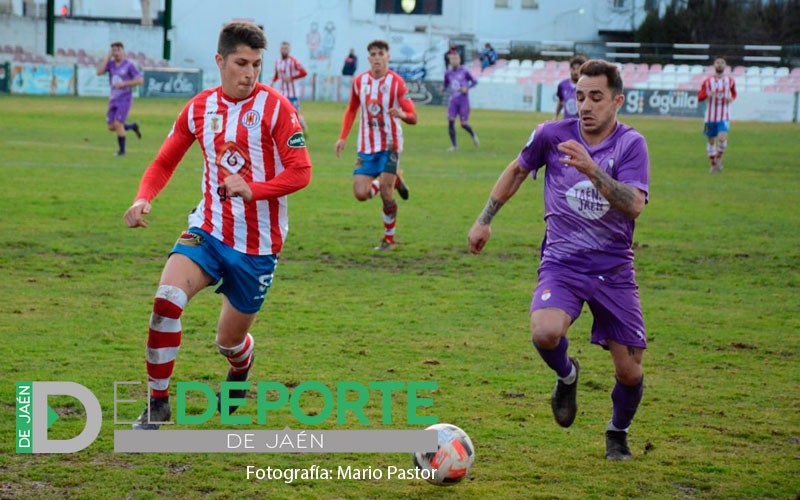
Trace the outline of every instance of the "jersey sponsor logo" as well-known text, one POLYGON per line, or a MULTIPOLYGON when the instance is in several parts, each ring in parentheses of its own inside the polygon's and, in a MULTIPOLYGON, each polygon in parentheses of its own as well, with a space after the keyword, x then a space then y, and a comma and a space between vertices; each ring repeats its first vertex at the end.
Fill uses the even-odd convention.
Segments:
POLYGON ((242 176, 248 170, 250 163, 249 159, 236 143, 232 142, 226 142, 220 149, 220 151, 217 156, 217 165, 232 174, 238 173, 242 176))
POLYGON ((599 192, 595 187, 590 180, 584 180, 569 188, 565 194, 568 204, 573 211, 584 219, 595 220, 602 218, 610 209, 610 204, 599 192))
POLYGON ((220 133, 223 129, 223 120, 222 115, 214 113, 206 117, 207 126, 212 133, 220 133))
POLYGON ((367 109, 370 115, 377 115, 381 113, 382 107, 381 105, 375 102, 372 102, 368 104, 367 109))
POLYGON ((287 142, 287 145, 292 148, 302 148, 306 147, 304 136, 302 132, 297 132, 290 137, 287 142))
POLYGON ((242 115, 241 122, 243 126, 249 129, 253 128, 257 126, 261 123, 261 116, 257 111, 253 110, 249 110, 242 115))

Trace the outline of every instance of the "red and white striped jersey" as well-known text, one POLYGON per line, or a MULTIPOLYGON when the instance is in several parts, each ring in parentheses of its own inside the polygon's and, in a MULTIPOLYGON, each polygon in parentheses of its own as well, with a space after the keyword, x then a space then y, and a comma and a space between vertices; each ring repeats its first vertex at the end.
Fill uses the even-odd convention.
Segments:
MULTIPOLYGON (((399 154, 403 149, 403 135, 400 118, 392 117, 388 112, 393 108, 400 108, 413 111, 413 103, 406 97, 407 89, 404 80, 392 70, 388 70, 386 74, 380 79, 374 78, 369 70, 353 78, 350 105, 347 111, 354 114, 359 105, 361 110, 357 146, 357 152, 369 154, 395 149, 399 154)), ((346 117, 341 138, 345 138, 349 130, 346 117)))
POLYGON ((196 139, 205 157, 201 185, 202 199, 189 217, 189 227, 199 227, 224 243, 241 252, 253 255, 279 254, 288 231, 287 195, 304 187, 310 180, 311 163, 296 111, 286 98, 269 86, 259 83, 249 97, 236 101, 224 95, 220 87, 205 90, 191 99, 180 113, 156 158, 145 172, 136 199, 152 200, 166 184, 185 153, 196 139), (236 172, 248 183, 253 193, 252 201, 246 202, 240 197, 221 197, 217 189, 225 177, 236 172))
POLYGON ((711 76, 705 79, 698 94, 698 100, 701 101, 708 99, 708 104, 705 116, 705 122, 716 122, 725 121, 730 119, 728 98, 735 99, 737 95, 734 78, 728 74, 721 77, 711 76))
POLYGON ((294 56, 289 55, 286 59, 280 58, 275 62, 275 70, 272 81, 273 83, 277 81, 280 82, 278 88, 283 95, 290 98, 297 98, 297 94, 294 81, 307 75, 307 71, 294 56), (288 82, 283 79, 288 77, 288 82))

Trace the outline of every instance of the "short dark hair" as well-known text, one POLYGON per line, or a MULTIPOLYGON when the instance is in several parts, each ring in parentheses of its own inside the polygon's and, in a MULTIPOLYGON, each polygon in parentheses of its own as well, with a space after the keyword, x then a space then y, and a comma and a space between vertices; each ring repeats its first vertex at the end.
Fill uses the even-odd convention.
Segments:
POLYGON ((235 21, 227 24, 223 27, 219 35, 217 51, 220 55, 224 57, 236 51, 238 45, 245 45, 253 49, 266 49, 267 45, 267 40, 266 36, 261 28, 253 23, 242 21, 235 21))
POLYGON ((589 76, 591 77, 605 75, 607 79, 607 84, 613 95, 618 95, 623 93, 623 82, 618 67, 614 64, 602 59, 591 59, 582 64, 579 71, 581 76, 589 76))
POLYGON ((119 47, 123 49, 124 49, 124 46, 123 42, 119 41, 114 41, 116 42, 112 42, 110 46, 113 48, 114 47, 119 47))
POLYGON ((372 41, 367 45, 367 51, 369 51, 374 48, 381 49, 388 52, 389 50, 389 43, 384 40, 378 39, 376 39, 372 41))
POLYGON ((586 58, 581 55, 577 55, 573 57, 570 60, 569 64, 570 68, 575 65, 582 65, 586 62, 586 58))

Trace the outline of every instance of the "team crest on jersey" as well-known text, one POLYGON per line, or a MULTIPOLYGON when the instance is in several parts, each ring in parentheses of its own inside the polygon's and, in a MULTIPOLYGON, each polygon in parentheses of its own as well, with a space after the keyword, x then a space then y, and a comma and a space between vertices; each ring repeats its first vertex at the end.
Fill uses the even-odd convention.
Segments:
POLYGON ((547 290, 544 290, 541 296, 542 301, 546 301, 550 299, 551 295, 551 290, 549 289, 545 289, 547 290))
POLYGON ((220 133, 223 129, 223 119, 221 115, 217 114, 212 114, 205 117, 206 121, 208 125, 209 130, 213 133, 220 133))
POLYGON ((241 121, 242 125, 249 129, 255 127, 259 125, 261 121, 261 117, 259 113, 255 110, 251 110, 246 112, 242 116, 241 121))

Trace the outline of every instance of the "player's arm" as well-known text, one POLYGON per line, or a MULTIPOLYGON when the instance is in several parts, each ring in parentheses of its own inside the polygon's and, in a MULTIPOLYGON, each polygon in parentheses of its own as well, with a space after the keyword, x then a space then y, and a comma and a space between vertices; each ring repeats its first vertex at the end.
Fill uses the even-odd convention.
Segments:
POLYGON ((100 76, 107 72, 108 68, 108 64, 111 58, 111 53, 109 52, 104 59, 100 61, 96 67, 96 72, 97 76, 100 76))
POLYGON ((470 252, 474 254, 480 253, 491 236, 491 221, 508 200, 514 195, 530 173, 527 169, 523 168, 518 159, 514 159, 500 175, 483 210, 473 225, 468 236, 468 244, 470 252))
POLYGON ((225 178, 223 184, 229 196, 241 196, 246 202, 278 198, 298 191, 309 185, 311 178, 311 161, 302 134, 302 130, 294 111, 287 111, 288 107, 283 108, 274 127, 270 132, 275 141, 280 160, 284 167, 283 171, 273 178, 266 181, 254 181, 245 183, 241 176, 235 174, 225 178))
POLYGON ((395 116, 399 118, 409 125, 415 125, 417 122, 417 115, 412 99, 404 98, 399 101, 400 107, 391 109, 389 113, 391 116, 395 116))
POLYGON ((274 72, 270 85, 274 85, 275 82, 279 80, 280 77, 277 65, 276 63, 274 72))
POLYGON ((300 79, 304 77, 308 74, 307 70, 298 62, 296 65, 296 72, 294 76, 292 78, 293 80, 300 79))
POLYGON ((356 115, 360 105, 360 98, 356 92, 355 80, 351 89, 351 95, 349 103, 344 113, 342 126, 339 137, 335 145, 335 153, 337 158, 345 148, 347 138, 354 122, 356 115))
POLYGON ((407 89, 404 83, 401 80, 397 93, 397 103, 399 107, 396 106, 389 111, 389 114, 399 118, 409 125, 415 125, 417 122, 417 114, 412 100, 407 97, 407 89))
POLYGON ((709 80, 704 80, 700 90, 697 95, 698 101, 703 101, 707 99, 708 98, 707 85, 707 81, 709 80))
POLYGON ((556 105, 554 117, 554 120, 558 120, 559 118, 560 113, 563 107, 563 101, 560 100, 560 97, 556 105))
POLYGON ((139 227, 147 227, 147 221, 143 219, 143 215, 149 214, 151 208, 150 204, 153 200, 167 184, 181 160, 195 139, 189 130, 187 125, 189 107, 187 106, 180 114, 172 130, 162 145, 158 153, 153 161, 144 172, 136 195, 133 203, 124 214, 124 219, 127 225, 132 228, 139 227))
POLYGON ((730 99, 729 103, 736 99, 737 95, 737 92, 735 84, 735 80, 731 77, 730 84, 730 90, 729 95, 730 93, 730 99))
POLYGON ((472 88, 476 86, 478 83, 477 79, 473 76, 471 72, 467 71, 468 88, 472 88))
POLYGON ((574 139, 558 144, 558 150, 566 156, 560 160, 562 163, 573 166, 579 171, 587 176, 598 191, 609 203, 611 207, 621 212, 632 220, 636 219, 643 211, 646 201, 646 195, 642 190, 613 178, 596 164, 583 146, 574 139))

